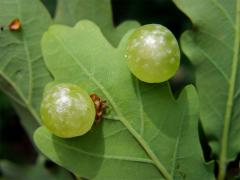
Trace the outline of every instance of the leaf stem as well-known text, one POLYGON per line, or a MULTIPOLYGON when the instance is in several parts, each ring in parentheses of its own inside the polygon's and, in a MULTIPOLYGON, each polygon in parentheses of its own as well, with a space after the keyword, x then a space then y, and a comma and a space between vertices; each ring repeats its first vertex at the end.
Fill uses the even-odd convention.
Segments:
POLYGON ((229 130, 230 123, 231 119, 234 97, 235 86, 236 80, 238 63, 239 45, 239 35, 240 31, 239 28, 239 24, 240 18, 239 20, 240 6, 240 0, 237 0, 236 13, 236 22, 235 29, 236 27, 235 37, 233 57, 232 67, 232 71, 229 84, 229 90, 227 102, 226 107, 226 112, 224 118, 223 135, 222 133, 221 149, 219 163, 219 169, 218 176, 218 180, 224 180, 226 171, 227 155, 228 138, 229 130))

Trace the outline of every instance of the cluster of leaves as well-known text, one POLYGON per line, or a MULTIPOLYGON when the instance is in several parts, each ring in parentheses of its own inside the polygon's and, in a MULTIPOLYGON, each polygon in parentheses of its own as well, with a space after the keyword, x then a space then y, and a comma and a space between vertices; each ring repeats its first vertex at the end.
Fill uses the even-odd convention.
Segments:
POLYGON ((200 108, 195 88, 191 85, 185 87, 177 100, 173 96, 168 83, 154 84, 148 84, 141 82, 131 75, 124 59, 125 44, 130 30, 140 25, 136 22, 132 21, 123 22, 118 28, 113 27, 110 0, 59 0, 57 8, 55 18, 51 18, 48 12, 39 0, 0 0, 0 24, 8 24, 14 18, 19 18, 22 24, 21 30, 17 32, 4 31, 0 33, 0 88, 10 97, 15 108, 21 118, 21 122, 41 152, 53 161, 69 170, 76 175, 92 179, 137 179, 214 179, 213 162, 206 164, 203 157, 199 139, 198 131, 199 109, 201 122, 205 133, 212 150, 212 156, 219 164, 218 176, 220 180, 224 179, 227 164, 235 159, 240 150, 238 139, 240 135, 240 112, 238 108, 240 104, 239 35, 239 20, 240 1, 194 0, 174 0, 175 4, 190 17, 194 26, 193 30, 185 32, 181 39, 182 48, 196 68, 196 84, 200 101, 200 108), (77 84, 91 93, 96 93, 106 100, 111 110, 104 118, 103 123, 93 127, 89 133, 80 137, 69 139, 54 137, 45 127, 40 127, 39 107, 45 85, 51 81, 60 82, 69 82, 77 84), (67 25, 51 25, 55 23, 67 25))

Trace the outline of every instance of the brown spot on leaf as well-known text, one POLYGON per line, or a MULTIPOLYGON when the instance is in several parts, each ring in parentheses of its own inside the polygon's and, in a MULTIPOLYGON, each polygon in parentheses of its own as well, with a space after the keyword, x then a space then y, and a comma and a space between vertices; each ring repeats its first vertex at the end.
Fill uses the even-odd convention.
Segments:
POLYGON ((9 25, 10 26, 8 26, 10 31, 17 31, 21 28, 21 24, 20 20, 16 18, 16 19, 13 20, 9 25))

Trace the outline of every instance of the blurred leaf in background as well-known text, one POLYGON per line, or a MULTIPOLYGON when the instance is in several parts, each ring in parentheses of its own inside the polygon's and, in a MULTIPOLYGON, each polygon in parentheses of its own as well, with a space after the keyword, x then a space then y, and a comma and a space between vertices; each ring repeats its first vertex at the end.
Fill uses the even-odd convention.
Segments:
POLYGON ((23 129, 20 124, 19 119, 15 111, 12 107, 9 100, 8 99, 3 93, 0 93, 0 159, 7 159, 11 160, 15 162, 20 162, 24 163, 33 162, 36 155, 36 152, 35 152, 27 135, 23 129))
POLYGON ((41 161, 40 159, 35 165, 21 165, 13 163, 9 161, 0 161, 0 167, 2 174, 6 180, 72 180, 74 179, 72 175, 65 170, 56 166, 57 165, 51 165, 53 166, 47 168, 47 162, 49 161, 44 161, 43 157, 41 161))

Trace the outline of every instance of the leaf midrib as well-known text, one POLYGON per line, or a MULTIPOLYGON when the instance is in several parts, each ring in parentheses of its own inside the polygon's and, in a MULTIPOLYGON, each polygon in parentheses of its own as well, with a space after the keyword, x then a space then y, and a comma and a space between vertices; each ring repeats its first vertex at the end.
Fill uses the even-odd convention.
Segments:
POLYGON ((74 56, 69 49, 65 46, 64 42, 53 33, 51 33, 51 31, 48 32, 56 39, 72 58, 86 74, 96 85, 102 92, 109 101, 118 116, 123 124, 133 136, 139 143, 143 148, 150 158, 151 158, 155 165, 163 176, 168 180, 172 180, 172 177, 163 165, 159 160, 155 153, 153 152, 147 143, 141 136, 132 126, 127 120, 119 109, 117 105, 113 99, 110 95, 105 89, 95 78, 78 60, 78 58, 74 56))
POLYGON ((228 142, 228 138, 230 126, 230 122, 231 122, 233 108, 234 102, 234 95, 236 83, 237 72, 238 68, 239 54, 239 36, 240 30, 239 26, 240 26, 239 22, 240 18, 240 0, 237 0, 236 9, 236 15, 235 32, 234 49, 231 69, 232 69, 230 78, 228 94, 224 119, 224 124, 222 133, 221 146, 219 169, 218 179, 220 180, 224 179, 226 168, 227 158, 228 142))

